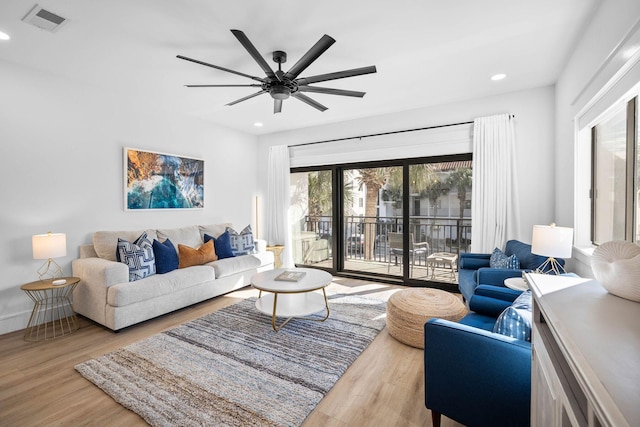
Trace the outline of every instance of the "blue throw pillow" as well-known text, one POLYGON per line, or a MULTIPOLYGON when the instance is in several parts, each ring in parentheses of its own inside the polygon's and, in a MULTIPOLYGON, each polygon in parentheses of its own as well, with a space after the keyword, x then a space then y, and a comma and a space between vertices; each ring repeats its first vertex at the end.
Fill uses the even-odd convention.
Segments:
POLYGON ((146 231, 132 243, 118 237, 117 249, 120 262, 125 263, 129 268, 129 281, 135 281, 156 273, 155 260, 152 244, 148 238, 146 231))
POLYGON ((520 269, 520 264, 518 259, 515 254, 508 256, 502 252, 499 248, 495 248, 491 255, 490 260, 490 268, 516 269, 520 269))
POLYGON ((154 239, 153 244, 153 249, 156 261, 156 272, 159 274, 164 274, 174 270, 178 269, 179 261, 178 254, 172 242, 168 239, 164 240, 162 243, 154 239))
POLYGON ((252 230, 250 225, 248 225, 239 233, 233 229, 229 227, 226 228, 226 232, 228 232, 230 236, 231 245, 232 251, 234 256, 243 255, 254 253, 255 249, 255 244, 253 238, 252 230))
POLYGON ((229 233, 230 232, 226 231, 217 238, 211 236, 205 233, 204 236, 204 243, 206 243, 213 238, 215 251, 219 259, 229 258, 234 256, 231 245, 231 238, 229 233))
POLYGON ((527 341, 531 341, 531 333, 532 315, 531 311, 532 299, 531 291, 527 290, 520 295, 515 301, 500 314, 494 326, 493 332, 508 336, 514 338, 527 341))

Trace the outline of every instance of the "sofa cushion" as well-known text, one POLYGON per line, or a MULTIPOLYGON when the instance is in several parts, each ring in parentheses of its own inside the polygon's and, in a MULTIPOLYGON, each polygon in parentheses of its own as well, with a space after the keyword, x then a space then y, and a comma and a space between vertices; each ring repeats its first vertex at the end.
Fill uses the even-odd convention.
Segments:
POLYGON ((255 252, 255 245, 252 232, 251 226, 249 224, 239 233, 232 228, 227 226, 226 231, 230 234, 232 253, 233 251, 234 256, 243 255, 249 254, 255 252))
POLYGON ((471 311, 464 317, 459 321, 459 323, 492 332, 495 326, 496 318, 491 316, 486 315, 477 313, 471 311))
MULTIPOLYGON (((520 263, 520 269, 535 270, 548 258, 531 253, 531 245, 515 240, 509 240, 506 244, 504 253, 508 256, 516 254, 520 263)), ((564 264, 564 260, 557 260, 563 264, 564 264)))
POLYGON ((273 252, 264 250, 266 251, 260 252, 259 252, 249 255, 251 256, 258 259, 260 262, 260 267, 266 266, 270 264, 274 264, 275 258, 275 256, 273 252))
POLYGON ((210 241, 201 245, 197 249, 181 244, 178 245, 179 253, 179 269, 205 264, 214 261, 218 259, 215 252, 213 241, 210 241))
POLYGON ((186 227, 169 229, 157 229, 158 240, 163 241, 166 239, 170 239, 178 252, 178 246, 180 244, 194 248, 199 248, 203 243, 198 226, 195 225, 186 227))
POLYGON ((95 252, 100 258, 112 261, 117 261, 116 257, 118 240, 120 238, 127 241, 132 242, 138 238, 143 232, 147 232, 147 238, 151 241, 157 238, 156 231, 148 229, 149 230, 125 231, 98 231, 93 234, 93 243, 95 252))
POLYGON ((490 255, 486 254, 461 253, 460 256, 459 268, 473 270, 484 267, 489 267, 490 255))
POLYGON ((458 287, 466 302, 468 303, 475 290, 477 283, 475 276, 476 270, 464 269, 460 269, 458 273, 458 287))
POLYGON ((217 238, 226 231, 227 227, 233 228, 232 223, 223 223, 219 224, 202 225, 198 226, 201 236, 203 241, 205 233, 215 238, 217 238))
POLYGON ((230 236, 228 231, 226 231, 217 238, 205 233, 204 236, 204 241, 205 243, 211 240, 213 240, 216 253, 219 259, 234 257, 233 251, 232 250, 230 236))
POLYGON ((508 256, 504 253, 498 248, 495 248, 491 255, 489 262, 491 268, 497 268, 518 269, 520 268, 520 264, 518 259, 516 255, 514 254, 508 256))
POLYGON ((169 238, 161 243, 156 238, 153 242, 153 248, 156 261, 156 273, 161 274, 165 274, 178 268, 179 264, 179 258, 174 246, 169 238))
POLYGON ((178 269, 165 274, 150 276, 133 283, 123 283, 111 286, 107 291, 107 304, 114 307, 120 307, 144 301, 151 300, 156 297, 171 294, 182 289, 184 289, 214 280, 214 271, 211 267, 205 266, 194 266, 187 269, 178 269))
POLYGON ((143 232, 133 243, 120 238, 118 239, 117 248, 118 255, 117 260, 127 265, 129 269, 129 282, 136 281, 156 273, 155 258, 151 241, 147 238, 147 233, 143 232))
POLYGON ((531 291, 527 290, 520 295, 514 302, 501 313, 496 322, 493 331, 494 332, 514 338, 527 341, 531 341, 531 333, 532 315, 531 310, 532 300, 531 291))
POLYGON ((244 255, 235 257, 218 260, 208 264, 214 268, 216 278, 221 278, 245 271, 258 268, 262 264, 260 258, 252 255, 244 255))

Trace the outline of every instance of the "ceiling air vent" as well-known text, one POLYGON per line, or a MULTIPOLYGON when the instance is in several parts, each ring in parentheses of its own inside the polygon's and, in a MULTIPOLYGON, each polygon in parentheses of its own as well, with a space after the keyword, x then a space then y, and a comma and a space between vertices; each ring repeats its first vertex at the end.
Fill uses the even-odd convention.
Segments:
POLYGON ((62 17, 43 8, 36 4, 25 16, 22 21, 33 25, 46 31, 55 32, 68 21, 67 19, 62 17))

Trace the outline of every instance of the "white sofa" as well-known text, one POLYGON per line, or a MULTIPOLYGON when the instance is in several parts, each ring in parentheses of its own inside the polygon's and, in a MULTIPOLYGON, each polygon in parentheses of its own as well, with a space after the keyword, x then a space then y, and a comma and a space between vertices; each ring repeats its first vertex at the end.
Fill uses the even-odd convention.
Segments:
POLYGON ((72 261, 73 276, 82 279, 73 294, 73 307, 75 312, 91 319, 115 331, 126 327, 228 292, 247 286, 252 275, 258 272, 273 269, 274 261, 273 253, 266 251, 265 241, 256 240, 257 253, 222 259, 206 264, 174 270, 164 274, 155 274, 129 283, 129 269, 127 265, 116 261, 116 252, 118 237, 132 242, 145 231, 150 240, 156 239, 161 242, 169 238, 177 250, 180 243, 197 249, 202 244, 204 233, 217 238, 230 224, 205 225, 171 229, 127 231, 97 231, 93 237, 93 245, 80 246, 80 258, 72 261))

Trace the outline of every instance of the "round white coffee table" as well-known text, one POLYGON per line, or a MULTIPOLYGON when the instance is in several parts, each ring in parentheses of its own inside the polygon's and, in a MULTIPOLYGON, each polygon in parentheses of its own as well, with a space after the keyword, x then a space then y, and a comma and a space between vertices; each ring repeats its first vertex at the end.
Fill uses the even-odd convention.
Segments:
POLYGON ((521 277, 515 277, 511 278, 508 278, 504 280, 504 285, 509 288, 511 289, 524 291, 528 289, 529 289, 528 285, 525 280, 521 277))
POLYGON ((326 316, 321 319, 309 319, 323 321, 329 317, 329 307, 325 289, 332 281, 332 275, 322 270, 305 268, 289 268, 287 269, 276 269, 258 273, 251 277, 251 285, 260 291, 260 296, 254 305, 259 311, 272 316, 272 326, 275 331, 279 331, 284 326, 293 318, 308 316, 326 309, 326 316), (278 276, 285 272, 294 273, 304 273, 304 276, 296 281, 276 280, 278 276), (277 325, 276 320, 277 316, 287 318, 282 324, 277 325), (322 293, 314 292, 322 289, 322 293), (268 293, 263 295, 263 291, 268 293))

